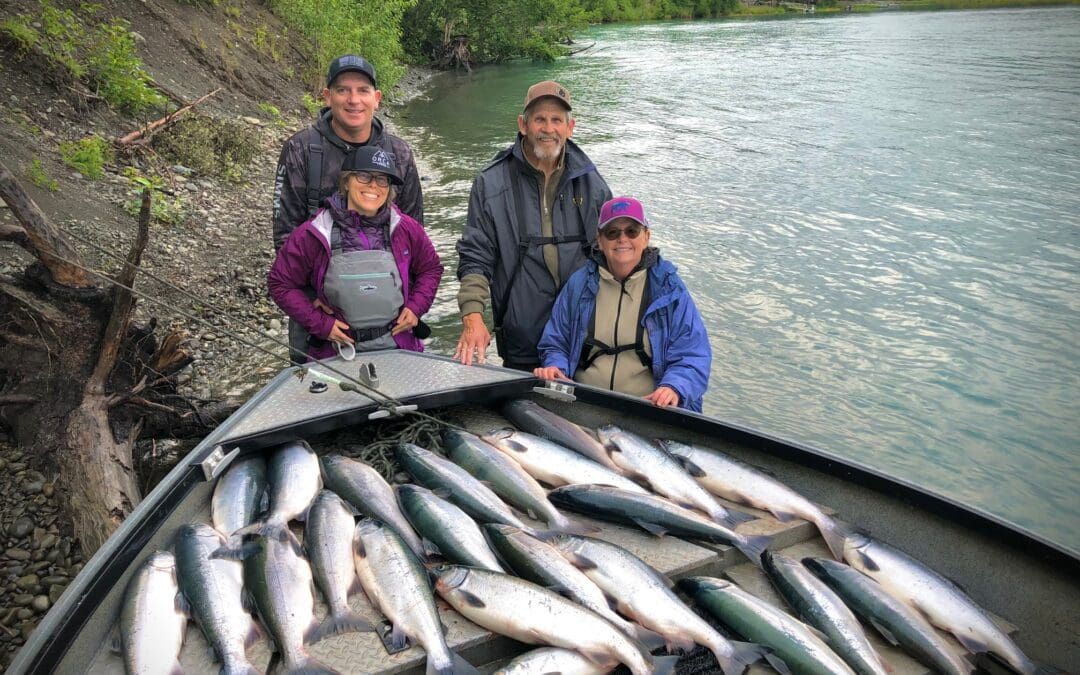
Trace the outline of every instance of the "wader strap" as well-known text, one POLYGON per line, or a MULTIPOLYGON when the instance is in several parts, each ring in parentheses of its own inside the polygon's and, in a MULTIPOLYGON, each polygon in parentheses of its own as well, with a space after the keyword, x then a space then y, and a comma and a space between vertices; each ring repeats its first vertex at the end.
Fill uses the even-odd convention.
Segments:
POLYGON ((307 180, 307 205, 309 217, 315 214, 320 205, 323 148, 318 134, 316 133, 314 138, 309 145, 307 180))
POLYGON ((592 366, 597 358, 603 355, 614 356, 626 351, 635 351, 642 365, 651 370, 653 362, 651 356, 646 352, 644 344, 644 320, 650 300, 648 292, 649 286, 648 276, 646 276, 636 324, 635 343, 616 346, 610 346, 595 338, 596 324, 596 310, 595 306, 590 319, 588 329, 579 358, 577 370, 583 370, 592 366))

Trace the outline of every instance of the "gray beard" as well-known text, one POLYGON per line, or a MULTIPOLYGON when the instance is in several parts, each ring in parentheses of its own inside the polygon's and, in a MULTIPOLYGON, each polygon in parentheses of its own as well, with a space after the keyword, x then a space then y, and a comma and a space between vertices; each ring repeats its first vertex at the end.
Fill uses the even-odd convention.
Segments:
POLYGON ((553 152, 548 153, 546 148, 541 147, 541 142, 530 142, 534 156, 539 160, 548 161, 558 159, 562 152, 565 143, 561 142, 553 152))

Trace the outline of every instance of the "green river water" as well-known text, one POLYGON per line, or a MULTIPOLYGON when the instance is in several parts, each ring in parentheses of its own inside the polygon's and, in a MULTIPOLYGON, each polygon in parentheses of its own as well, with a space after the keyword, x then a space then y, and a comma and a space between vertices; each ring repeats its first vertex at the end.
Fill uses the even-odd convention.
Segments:
POLYGON ((708 326, 715 360, 704 410, 717 417, 848 456, 1005 518, 1080 552, 1080 134, 1080 7, 1046 9, 856 15, 768 21, 699 21, 596 27, 578 39, 594 48, 554 64, 513 64, 442 76, 393 120, 422 157, 428 228, 449 270, 432 313, 435 352, 450 353, 459 333, 453 244, 463 227, 470 181, 493 154, 512 140, 524 90, 538 79, 556 78, 573 92, 578 123, 575 135, 615 191, 641 197, 653 221, 653 243, 680 268, 708 326))

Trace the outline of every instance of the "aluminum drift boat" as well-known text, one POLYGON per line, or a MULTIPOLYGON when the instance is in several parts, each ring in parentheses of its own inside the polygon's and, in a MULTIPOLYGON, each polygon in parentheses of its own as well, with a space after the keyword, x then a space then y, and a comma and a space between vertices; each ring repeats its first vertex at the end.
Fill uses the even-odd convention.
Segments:
MULTIPOLYGON (((507 425, 498 408, 507 399, 525 397, 578 424, 593 428, 612 423, 646 437, 670 439, 718 450, 769 471, 788 486, 954 580, 1009 630, 1022 649, 1036 661, 1072 671, 1080 670, 1080 555, 1003 521, 847 459, 689 412, 658 409, 637 399, 583 386, 548 386, 523 373, 490 366, 466 367, 440 356, 394 351, 364 355, 378 374, 378 390, 407 406, 423 410, 448 408, 476 434, 507 425)), ((13 661, 9 673, 123 672, 122 661, 107 647, 130 578, 153 551, 170 549, 181 526, 197 521, 208 522, 214 482, 238 456, 258 455, 287 440, 306 439, 319 451, 319 434, 374 423, 392 413, 368 396, 342 390, 335 385, 321 386, 316 364, 302 381, 293 367, 282 372, 192 451, 142 502, 66 590, 13 661)), ((731 547, 655 537, 642 531, 598 522, 601 538, 622 545, 673 579, 697 575, 728 576, 749 592, 777 604, 781 602, 758 568, 731 547)), ((372 632, 334 636, 309 647, 315 658, 344 672, 424 672, 425 653, 418 646, 390 655, 372 632)), ((500 664, 523 651, 523 645, 482 630, 439 603, 450 647, 475 665, 500 664)), ((798 520, 783 524, 760 511, 756 520, 739 525, 739 532, 773 535, 772 548, 794 558, 829 555, 813 524, 798 520)), ((190 624, 179 660, 186 672, 218 672, 199 629, 190 624)), ((898 673, 925 673, 926 669, 873 635, 872 640, 898 673)), ((265 669, 270 654, 264 640, 248 652, 253 664, 265 669)), ((353 609, 379 620, 363 599, 353 596, 353 609)), ((683 672, 703 663, 695 651, 683 672)), ((335 367, 355 369, 357 365, 334 361, 335 367)), ((327 609, 321 602, 315 614, 321 619, 327 609)))

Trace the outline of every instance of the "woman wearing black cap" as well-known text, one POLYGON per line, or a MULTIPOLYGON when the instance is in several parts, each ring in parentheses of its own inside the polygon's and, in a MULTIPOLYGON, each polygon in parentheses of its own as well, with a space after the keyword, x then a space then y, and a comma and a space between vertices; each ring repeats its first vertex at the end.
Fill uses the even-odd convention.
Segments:
POLYGON ((272 300, 309 333, 308 359, 325 359, 338 351, 348 358, 356 351, 396 348, 423 351, 423 345, 416 332, 420 317, 430 309, 444 268, 421 223, 400 212, 392 202, 392 190, 402 182, 390 156, 377 146, 363 146, 350 153, 343 164, 339 192, 326 200, 324 207, 291 234, 279 251, 267 278, 272 300), (310 301, 304 291, 307 286, 316 289, 316 300, 310 301))

